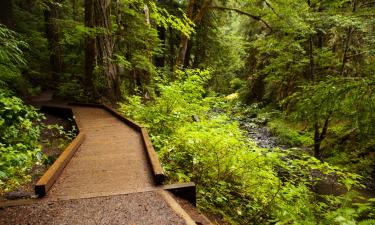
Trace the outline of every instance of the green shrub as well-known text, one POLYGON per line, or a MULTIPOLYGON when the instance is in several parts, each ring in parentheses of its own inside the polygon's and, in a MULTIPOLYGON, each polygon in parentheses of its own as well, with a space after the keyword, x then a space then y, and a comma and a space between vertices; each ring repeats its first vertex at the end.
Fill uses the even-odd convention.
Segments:
POLYGON ((0 192, 5 191, 20 184, 27 178, 25 174, 40 156, 40 146, 38 145, 40 129, 40 127, 34 123, 41 120, 42 116, 33 108, 24 104, 21 99, 13 96, 7 90, 0 89, 0 169, 0 192))

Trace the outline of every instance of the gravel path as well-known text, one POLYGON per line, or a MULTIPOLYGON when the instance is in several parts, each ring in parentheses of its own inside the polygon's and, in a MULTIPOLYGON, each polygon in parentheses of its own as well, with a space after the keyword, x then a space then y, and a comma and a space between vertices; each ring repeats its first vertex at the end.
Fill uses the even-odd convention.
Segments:
POLYGON ((188 223, 176 213, 168 204, 158 190, 153 192, 135 193, 126 195, 122 195, 82 199, 78 199, 50 202, 46 202, 24 206, 9 207, 4 209, 0 209, 0 224, 8 225, 21 224, 31 224, 35 225, 39 224, 78 225, 89 225, 93 224, 98 225, 131 225, 135 224, 140 225, 182 225, 188 223))

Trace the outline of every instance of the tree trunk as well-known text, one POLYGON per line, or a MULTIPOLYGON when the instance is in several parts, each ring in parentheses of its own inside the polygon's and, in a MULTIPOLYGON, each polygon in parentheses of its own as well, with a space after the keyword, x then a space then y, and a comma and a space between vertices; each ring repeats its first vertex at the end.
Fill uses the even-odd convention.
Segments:
POLYGON ((183 64, 184 68, 188 67, 190 63, 190 57, 193 44, 191 39, 189 42, 188 40, 187 49, 185 55, 184 62, 183 64))
POLYGON ((50 57, 49 57, 52 74, 55 83, 56 82, 57 82, 59 78, 59 74, 61 74, 63 70, 63 59, 62 48, 60 44, 59 43, 60 39, 59 34, 59 29, 57 24, 55 20, 59 18, 59 6, 53 2, 49 2, 48 5, 49 9, 45 10, 44 13, 45 25, 45 29, 46 37, 48 42, 50 53, 50 57))
MULTIPOLYGON (((95 38, 91 36, 87 36, 85 40, 85 70, 84 75, 85 91, 89 99, 94 98, 95 94, 95 91, 93 83, 93 74, 95 65, 96 55, 97 55, 96 51, 95 38)), ((85 0, 85 25, 86 27, 93 28, 95 24, 94 23, 94 0, 85 0)))
POLYGON ((111 29, 110 8, 111 4, 111 0, 95 0, 94 8, 95 10, 95 23, 97 27, 103 28, 103 33, 99 34, 96 38, 97 49, 98 57, 98 62, 102 69, 103 75, 107 83, 108 90, 105 94, 112 103, 113 103, 120 99, 121 94, 120 92, 119 79, 117 73, 117 69, 116 65, 112 62, 114 49, 114 43, 112 38, 111 29))
POLYGON ((77 0, 71 0, 73 15, 73 20, 77 21, 79 20, 78 17, 78 11, 77 0))
MULTIPOLYGON (((177 68, 181 68, 183 65, 186 59, 185 59, 188 46, 188 42, 189 40, 187 36, 183 34, 181 36, 179 47, 179 53, 176 60, 176 66, 177 68)), ((193 18, 193 13, 196 2, 196 0, 189 0, 189 1, 186 14, 187 14, 187 17, 192 20, 193 18)))
POLYGON ((315 80, 314 69, 314 63, 313 46, 313 39, 312 35, 310 35, 309 40, 309 75, 308 80, 310 80, 317 81, 315 80))
POLYGON ((320 137, 319 132, 320 134, 319 123, 317 122, 315 122, 314 127, 314 155, 317 159, 321 159, 320 147, 321 143, 320 139, 318 138, 320 137))
MULTIPOLYGON (((354 30, 352 27, 349 27, 347 30, 346 41, 345 39, 344 50, 340 71, 340 76, 343 76, 345 71, 345 66, 347 62, 348 58, 348 55, 350 44, 354 30)), ((353 0, 352 5, 352 12, 353 14, 356 10, 357 5, 357 1, 355 0, 353 0)))
POLYGON ((325 139, 327 133, 329 122, 329 118, 328 116, 325 120, 323 127, 321 132, 320 133, 319 122, 315 122, 314 127, 314 156, 318 159, 322 160, 321 152, 320 149, 322 141, 325 139))
POLYGON ((343 76, 345 71, 345 66, 347 62, 348 58, 347 56, 348 54, 350 44, 352 33, 352 29, 350 26, 347 31, 347 35, 344 46, 344 51, 343 55, 342 60, 340 71, 340 76, 343 76))
POLYGON ((9 28, 13 27, 12 26, 12 1, 10 0, 0 0, 0 23, 1 23, 9 28))

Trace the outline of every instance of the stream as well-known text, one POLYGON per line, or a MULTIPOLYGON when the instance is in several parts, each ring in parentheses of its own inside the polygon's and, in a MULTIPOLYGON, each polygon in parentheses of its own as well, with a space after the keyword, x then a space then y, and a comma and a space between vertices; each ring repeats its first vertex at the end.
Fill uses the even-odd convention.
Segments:
MULTIPOLYGON (((241 129, 245 131, 245 135, 249 138, 253 140, 259 147, 269 149, 270 151, 274 148, 288 149, 288 146, 282 145, 280 139, 272 134, 269 130, 266 125, 266 121, 260 121, 256 118, 243 118, 245 117, 238 118, 232 117, 231 120, 239 123, 241 129)), ((331 174, 333 175, 329 175, 317 183, 313 188, 314 191, 319 194, 327 194, 340 195, 345 193, 346 189, 341 184, 337 182, 337 178, 335 174, 331 174)), ((367 189, 355 189, 360 193, 367 198, 375 198, 374 187, 375 185, 372 183, 366 183, 367 189)), ((311 172, 313 177, 321 177, 323 176, 320 171, 311 172)), ((310 151, 308 149, 300 148, 296 148, 308 153, 310 151)))

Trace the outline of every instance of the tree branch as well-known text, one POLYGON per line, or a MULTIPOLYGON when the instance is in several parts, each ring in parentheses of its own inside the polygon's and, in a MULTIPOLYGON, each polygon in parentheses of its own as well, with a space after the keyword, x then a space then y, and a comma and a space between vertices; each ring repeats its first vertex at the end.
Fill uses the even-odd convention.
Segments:
POLYGON ((247 16, 253 19, 262 22, 271 32, 272 30, 272 29, 266 21, 264 20, 259 16, 254 15, 247 12, 245 12, 239 9, 233 8, 224 7, 220 6, 210 6, 207 8, 211 9, 215 9, 223 11, 233 11, 239 14, 247 16))
POLYGON ((266 0, 263 0, 263 1, 271 10, 278 18, 283 19, 274 9, 270 3, 266 0))

